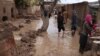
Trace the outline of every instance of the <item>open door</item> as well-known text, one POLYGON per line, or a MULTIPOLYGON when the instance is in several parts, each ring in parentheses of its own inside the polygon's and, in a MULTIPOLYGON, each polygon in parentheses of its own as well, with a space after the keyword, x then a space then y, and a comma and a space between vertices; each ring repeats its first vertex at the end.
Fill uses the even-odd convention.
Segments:
POLYGON ((11 8, 11 16, 13 19, 14 15, 14 10, 15 9, 11 8))

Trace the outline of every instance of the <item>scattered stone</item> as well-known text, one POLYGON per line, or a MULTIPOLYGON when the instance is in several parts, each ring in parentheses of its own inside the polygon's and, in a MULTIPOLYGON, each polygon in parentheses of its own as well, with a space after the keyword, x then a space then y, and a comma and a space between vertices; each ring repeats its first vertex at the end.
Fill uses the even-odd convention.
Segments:
POLYGON ((27 38, 22 38, 21 41, 27 43, 29 42, 29 39, 27 38))
POLYGON ((41 34, 45 32, 46 31, 43 31, 40 29, 39 28, 36 34, 38 36, 44 37, 43 36, 45 35, 41 34))
MULTIPOLYGON (((11 53, 16 53, 16 54, 12 56, 34 56, 34 55, 36 51, 35 47, 36 39, 36 33, 38 32, 31 30, 27 32, 23 34, 23 33, 18 34, 22 37, 21 40, 18 41, 18 43, 16 43, 16 50, 15 50, 11 53), (16 51, 17 49, 17 53, 16 51)), ((17 42, 17 41, 16 40, 16 42, 17 42)))
POLYGON ((35 50, 35 44, 34 44, 36 39, 35 39, 36 37, 35 38, 30 38, 30 37, 28 37, 28 34, 21 34, 22 36, 21 42, 19 44, 17 44, 17 53, 16 54, 17 54, 17 56, 34 56, 34 55, 36 51, 34 51, 35 50), (31 52, 33 52, 31 53, 31 52), (33 53, 33 54, 32 54, 33 53))
POLYGON ((21 34, 20 32, 19 36, 23 36, 22 32, 21 34))
POLYGON ((19 28, 23 28, 24 26, 23 25, 19 25, 19 28))
POLYGON ((38 29, 37 34, 39 37, 41 32, 42 34, 42 30, 40 29, 39 29, 38 29))
POLYGON ((30 24, 31 22, 31 20, 27 19, 25 23, 30 24))
MULTIPOLYGON (((11 52, 15 47, 16 46, 14 38, 13 33, 9 27, 8 24, 0 24, 0 56, 10 56, 7 54, 11 54, 13 52, 11 52)), ((9 55, 12 56, 14 55, 9 55)))
POLYGON ((29 37, 34 39, 35 37, 36 39, 36 31, 30 31, 28 34, 29 37))
POLYGON ((39 28, 37 32, 40 33, 41 32, 41 28, 40 30, 39 28))
POLYGON ((32 42, 33 43, 37 42, 36 41, 36 32, 32 31, 28 32, 26 32, 23 36, 21 33, 22 37, 21 42, 28 43, 32 42))
POLYGON ((19 28, 10 23, 3 23, 2 25, 2 29, 3 28, 13 31, 16 31, 21 30, 19 28))
POLYGON ((15 26, 11 29, 14 31, 18 31, 21 30, 17 27, 15 26))

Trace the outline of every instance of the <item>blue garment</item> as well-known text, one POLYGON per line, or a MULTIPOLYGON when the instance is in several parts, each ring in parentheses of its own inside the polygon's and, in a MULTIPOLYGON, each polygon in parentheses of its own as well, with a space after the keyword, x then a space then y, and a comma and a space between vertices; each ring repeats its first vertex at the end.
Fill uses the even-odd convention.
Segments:
POLYGON ((71 22, 72 20, 71 24, 71 28, 72 30, 76 30, 77 28, 77 16, 73 14, 72 17, 72 18, 71 22))
POLYGON ((72 26, 77 26, 77 16, 73 14, 72 17, 72 26))

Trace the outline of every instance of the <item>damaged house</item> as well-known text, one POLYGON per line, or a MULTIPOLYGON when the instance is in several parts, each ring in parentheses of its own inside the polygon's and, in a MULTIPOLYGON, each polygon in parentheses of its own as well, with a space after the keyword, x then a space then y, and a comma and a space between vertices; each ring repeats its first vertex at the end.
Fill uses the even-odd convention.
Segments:
POLYGON ((0 0, 0 22, 3 18, 4 17, 6 16, 9 20, 11 20, 16 17, 17 13, 17 9, 15 8, 15 4, 13 0, 0 0))

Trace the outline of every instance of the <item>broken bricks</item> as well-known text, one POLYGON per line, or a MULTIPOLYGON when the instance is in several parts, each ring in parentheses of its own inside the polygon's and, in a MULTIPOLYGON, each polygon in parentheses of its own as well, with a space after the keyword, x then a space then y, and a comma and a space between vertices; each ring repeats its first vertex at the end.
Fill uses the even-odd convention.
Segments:
POLYGON ((19 28, 10 23, 2 23, 1 27, 12 31, 16 31, 21 30, 19 28))
POLYGON ((23 28, 24 26, 23 25, 19 25, 19 28, 23 28))
POLYGON ((27 19, 25 23, 30 24, 31 22, 31 20, 27 19))
POLYGON ((8 24, 3 23, 1 24, 0 25, 0 56, 14 56, 12 55, 10 50, 13 50, 15 47, 16 46, 15 43, 14 37, 12 32, 8 25, 8 24), (10 30, 9 31, 9 29, 10 29, 10 30))
POLYGON ((36 35, 36 31, 30 31, 28 32, 24 33, 26 34, 21 34, 22 38, 19 46, 17 46, 18 51, 18 55, 16 56, 32 56, 33 55, 34 56, 35 52, 36 52, 34 43, 36 42, 36 36, 33 35, 36 35))
POLYGON ((36 37, 37 32, 35 31, 31 31, 31 30, 28 32, 27 33, 29 37, 35 39, 33 38, 37 38, 36 37))
POLYGON ((31 41, 34 41, 35 43, 36 39, 36 33, 38 32, 34 31, 31 31, 30 29, 30 31, 25 33, 25 34, 22 35, 22 37, 21 41, 27 43, 31 41))

